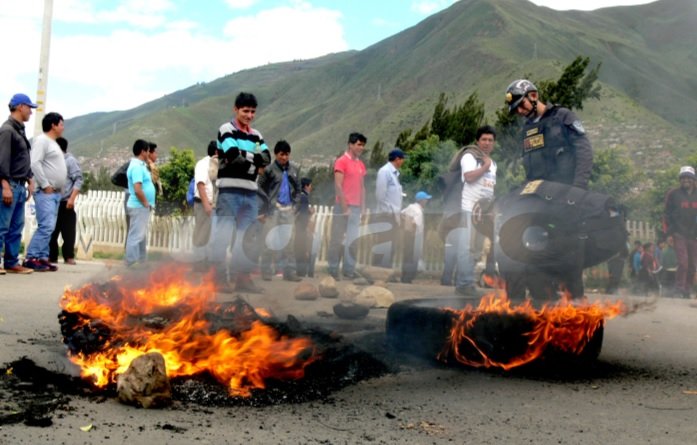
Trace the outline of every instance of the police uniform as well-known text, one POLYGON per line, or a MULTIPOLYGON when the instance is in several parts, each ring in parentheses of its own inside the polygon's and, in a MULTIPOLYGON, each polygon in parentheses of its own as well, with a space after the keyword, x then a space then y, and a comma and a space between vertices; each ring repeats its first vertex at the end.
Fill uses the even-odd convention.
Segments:
POLYGON ((541 118, 529 120, 525 125, 523 131, 523 146, 522 159, 526 174, 527 181, 541 179, 568 184, 581 188, 587 189, 592 166, 592 148, 581 122, 573 112, 565 108, 549 104, 541 118))

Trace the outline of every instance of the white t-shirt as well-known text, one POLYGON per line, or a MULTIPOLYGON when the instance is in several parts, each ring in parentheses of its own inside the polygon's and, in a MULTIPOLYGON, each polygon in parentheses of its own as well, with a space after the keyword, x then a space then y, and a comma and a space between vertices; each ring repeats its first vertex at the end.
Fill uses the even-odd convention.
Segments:
POLYGON ((476 169, 481 165, 471 153, 466 153, 461 160, 461 166, 463 187, 461 205, 461 210, 471 212, 475 202, 484 198, 493 198, 494 194, 494 189, 496 182, 496 174, 497 168, 496 163, 492 160, 489 170, 474 182, 470 183, 465 182, 464 174, 476 169))
POLYGON ((212 202, 213 198, 213 185, 209 175, 209 169, 211 157, 207 156, 196 162, 194 176, 196 186, 195 187, 195 197, 200 199, 200 196, 198 188, 198 183, 203 182, 205 185, 206 194, 209 202, 212 202))

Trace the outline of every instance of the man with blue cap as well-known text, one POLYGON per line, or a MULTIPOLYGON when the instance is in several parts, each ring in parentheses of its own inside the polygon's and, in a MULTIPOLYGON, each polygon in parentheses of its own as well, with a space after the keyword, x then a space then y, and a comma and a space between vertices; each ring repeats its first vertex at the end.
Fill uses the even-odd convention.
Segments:
POLYGON ((31 169, 30 144, 26 136, 24 123, 30 119, 32 112, 37 106, 27 95, 19 93, 14 95, 8 103, 10 114, 8 119, 0 128, 0 180, 2 188, 2 202, 0 206, 0 251, 4 251, 4 268, 0 270, 0 274, 10 273, 29 274, 32 270, 21 266, 18 259, 22 232, 24 225, 24 212, 26 200, 33 194, 33 177, 31 169))
POLYGON ((415 202, 406 207, 401 213, 403 224, 403 259, 401 279, 401 283, 411 283, 418 271, 419 267, 419 263, 422 259, 423 254, 424 236, 424 209, 428 202, 433 197, 425 191, 418 191, 415 196, 415 202))
POLYGON ((405 154, 401 149, 396 148, 388 153, 388 161, 377 171, 376 186, 376 217, 371 222, 379 222, 387 230, 381 230, 379 240, 373 251, 373 265, 388 268, 392 268, 394 246, 397 241, 397 229, 399 225, 403 194, 402 188, 399 178, 399 170, 404 162, 405 154))

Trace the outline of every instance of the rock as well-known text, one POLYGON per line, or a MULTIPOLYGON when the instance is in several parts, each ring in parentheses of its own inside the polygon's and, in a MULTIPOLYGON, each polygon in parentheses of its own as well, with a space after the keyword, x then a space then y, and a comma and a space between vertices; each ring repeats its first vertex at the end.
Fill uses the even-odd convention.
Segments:
POLYGON ((319 286, 319 292, 321 297, 328 298, 336 298, 339 296, 339 292, 336 281, 333 277, 327 276, 320 281, 319 286))
POLYGON ((371 284, 377 281, 388 282, 392 280, 399 275, 399 271, 393 269, 380 267, 370 266, 365 266, 360 269, 360 274, 366 278, 371 284))
POLYGON ((353 284, 348 284, 343 288, 343 292, 341 294, 341 298, 340 298, 342 302, 354 302, 356 298, 362 290, 353 284))
POLYGON ((170 382, 166 374, 166 368, 163 356, 159 353, 154 352, 142 355, 133 360, 126 372, 119 376, 117 383, 118 400, 123 403, 148 408, 157 408, 171 404, 172 399, 170 382))
POLYGON ((344 319, 356 320, 365 318, 369 312, 369 308, 365 306, 359 304, 348 302, 342 302, 334 305, 333 310, 337 317, 344 319))
POLYGON ((368 305, 372 303, 370 307, 387 308, 395 302, 395 298, 392 292, 384 287, 374 286, 369 286, 361 291, 360 293, 356 298, 355 302, 359 304, 368 305))
POLYGON ((371 284, 371 281, 364 277, 358 277, 353 280, 353 284, 363 286, 367 286, 371 284))
POLYGON ((294 298, 297 300, 309 301, 318 299, 320 297, 320 293, 318 289, 315 285, 310 282, 300 282, 295 289, 294 294, 294 298))

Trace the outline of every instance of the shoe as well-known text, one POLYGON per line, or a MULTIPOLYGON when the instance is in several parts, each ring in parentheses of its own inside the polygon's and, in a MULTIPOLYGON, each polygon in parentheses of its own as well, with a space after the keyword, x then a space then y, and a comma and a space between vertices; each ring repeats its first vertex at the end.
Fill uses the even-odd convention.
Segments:
POLYGON ((33 269, 28 268, 21 266, 23 265, 15 264, 17 265, 7 267, 7 265, 4 270, 4 271, 8 273, 19 274, 29 274, 33 273, 33 269))
POLYGON ((478 295, 476 288, 472 285, 466 285, 468 286, 456 287, 455 289, 455 293, 462 296, 475 297, 479 296, 478 295))
POLYGON ((5 275, 6 273, 7 272, 3 269, 0 269, 0 275, 5 275))
POLYGON ((63 262, 68 265, 75 265, 77 264, 75 260, 76 259, 71 258, 63 260, 65 261, 63 262))
POLYGON ((255 285, 251 278, 247 277, 237 279, 235 287, 235 291, 240 292, 255 293, 259 294, 263 293, 263 289, 255 285))
POLYGON ((264 281, 272 281, 272 274, 269 272, 262 271, 261 275, 261 279, 264 281))
POLYGON ((54 264, 53 264, 47 259, 42 259, 38 261, 47 267, 49 271, 54 272, 58 270, 58 266, 54 264))
POLYGON ((47 265, 43 264, 40 260, 32 258, 24 260, 22 264, 23 267, 30 269, 37 272, 46 272, 51 270, 47 265))
POLYGON ((353 280, 360 277, 359 276, 359 275, 355 273, 344 273, 343 276, 344 278, 349 280, 353 280))
POLYGON ((283 276, 283 280, 293 282, 298 282, 302 281, 302 278, 296 274, 294 273, 288 273, 290 274, 286 274, 283 276))

